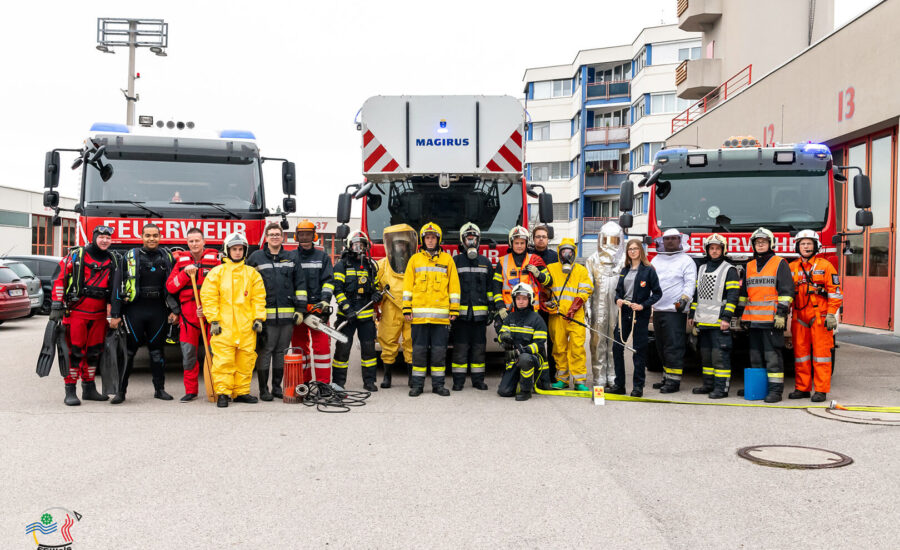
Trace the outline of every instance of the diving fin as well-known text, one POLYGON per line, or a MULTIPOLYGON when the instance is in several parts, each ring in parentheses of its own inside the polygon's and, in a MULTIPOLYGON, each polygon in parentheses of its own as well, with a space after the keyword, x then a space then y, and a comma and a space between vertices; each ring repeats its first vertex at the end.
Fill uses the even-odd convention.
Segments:
POLYGON ((119 329, 110 329, 107 334, 104 344, 104 349, 101 357, 99 370, 102 380, 102 394, 107 395, 113 395, 117 393, 119 384, 119 370, 118 368, 121 333, 119 329))
POLYGON ((36 372, 39 377, 44 377, 48 376, 54 361, 57 333, 61 322, 52 320, 47 323, 40 353, 37 361, 36 372))
POLYGON ((67 340, 67 329, 66 325, 60 323, 59 328, 56 332, 56 345, 59 361, 59 367, 60 373, 63 378, 69 377, 70 367, 70 352, 67 340))

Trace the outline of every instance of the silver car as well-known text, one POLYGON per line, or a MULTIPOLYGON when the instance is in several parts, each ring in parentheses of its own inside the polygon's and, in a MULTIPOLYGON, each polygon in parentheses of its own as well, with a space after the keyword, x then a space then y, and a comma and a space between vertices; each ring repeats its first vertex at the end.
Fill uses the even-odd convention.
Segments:
POLYGON ((31 304, 31 310, 28 316, 29 317, 40 311, 44 300, 44 293, 41 282, 35 274, 23 263, 19 261, 7 260, 1 260, 0 264, 10 268, 27 286, 28 294, 31 304))

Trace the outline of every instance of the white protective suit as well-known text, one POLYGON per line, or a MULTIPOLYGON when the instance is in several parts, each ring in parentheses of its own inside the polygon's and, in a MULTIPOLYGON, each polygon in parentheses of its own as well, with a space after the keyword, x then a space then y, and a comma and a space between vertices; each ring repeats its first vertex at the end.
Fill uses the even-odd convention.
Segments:
POLYGON ((619 311, 615 303, 615 294, 620 272, 624 264, 625 252, 624 234, 622 228, 615 222, 610 221, 603 225, 598 236, 598 250, 587 259, 585 264, 594 287, 587 310, 591 328, 608 336, 609 340, 591 331, 590 344, 594 385, 604 386, 612 384, 614 379, 614 369, 612 353, 612 341, 619 311))

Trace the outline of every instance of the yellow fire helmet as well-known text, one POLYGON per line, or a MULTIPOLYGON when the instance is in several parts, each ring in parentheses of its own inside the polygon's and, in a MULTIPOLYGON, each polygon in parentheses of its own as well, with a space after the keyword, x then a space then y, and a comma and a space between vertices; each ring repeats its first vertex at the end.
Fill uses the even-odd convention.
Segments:
POLYGON ((429 222, 422 226, 419 233, 420 241, 421 246, 425 247, 424 240, 424 236, 428 233, 435 233, 438 238, 437 246, 440 246, 442 239, 442 231, 439 225, 433 222, 429 222))

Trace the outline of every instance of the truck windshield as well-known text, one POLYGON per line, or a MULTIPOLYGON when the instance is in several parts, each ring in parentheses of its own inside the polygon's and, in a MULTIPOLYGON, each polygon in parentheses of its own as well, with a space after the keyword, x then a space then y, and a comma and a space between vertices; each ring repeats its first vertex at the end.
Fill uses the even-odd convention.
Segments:
POLYGON ((827 171, 771 171, 763 172, 675 173, 663 174, 660 179, 671 182, 671 192, 663 199, 655 197, 656 220, 660 230, 676 228, 688 233, 693 230, 746 231, 761 226, 777 231, 824 228, 828 217, 829 189, 827 171))
POLYGON ((113 166, 113 176, 104 183, 98 171, 92 167, 85 167, 84 201, 86 209, 98 209, 112 212, 141 212, 141 209, 126 202, 131 201, 171 217, 199 217, 206 214, 220 216, 222 211, 210 205, 189 204, 201 202, 214 202, 233 212, 260 212, 264 208, 258 152, 254 145, 217 140, 199 139, 192 140, 142 136, 117 136, 99 140, 108 147, 102 161, 113 166))
POLYGON ((417 230, 428 221, 433 221, 443 229, 443 244, 456 244, 459 240, 458 229, 467 222, 473 222, 481 228, 483 241, 491 239, 498 243, 506 243, 508 233, 514 226, 522 224, 523 203, 521 183, 500 183, 478 181, 474 182, 452 182, 449 189, 441 189, 436 182, 396 182, 373 189, 368 201, 367 226, 368 235, 373 242, 381 243, 383 231, 388 226, 405 223, 410 225, 417 230), (376 208, 372 207, 379 199, 371 200, 376 195, 380 197, 380 203, 376 208))

